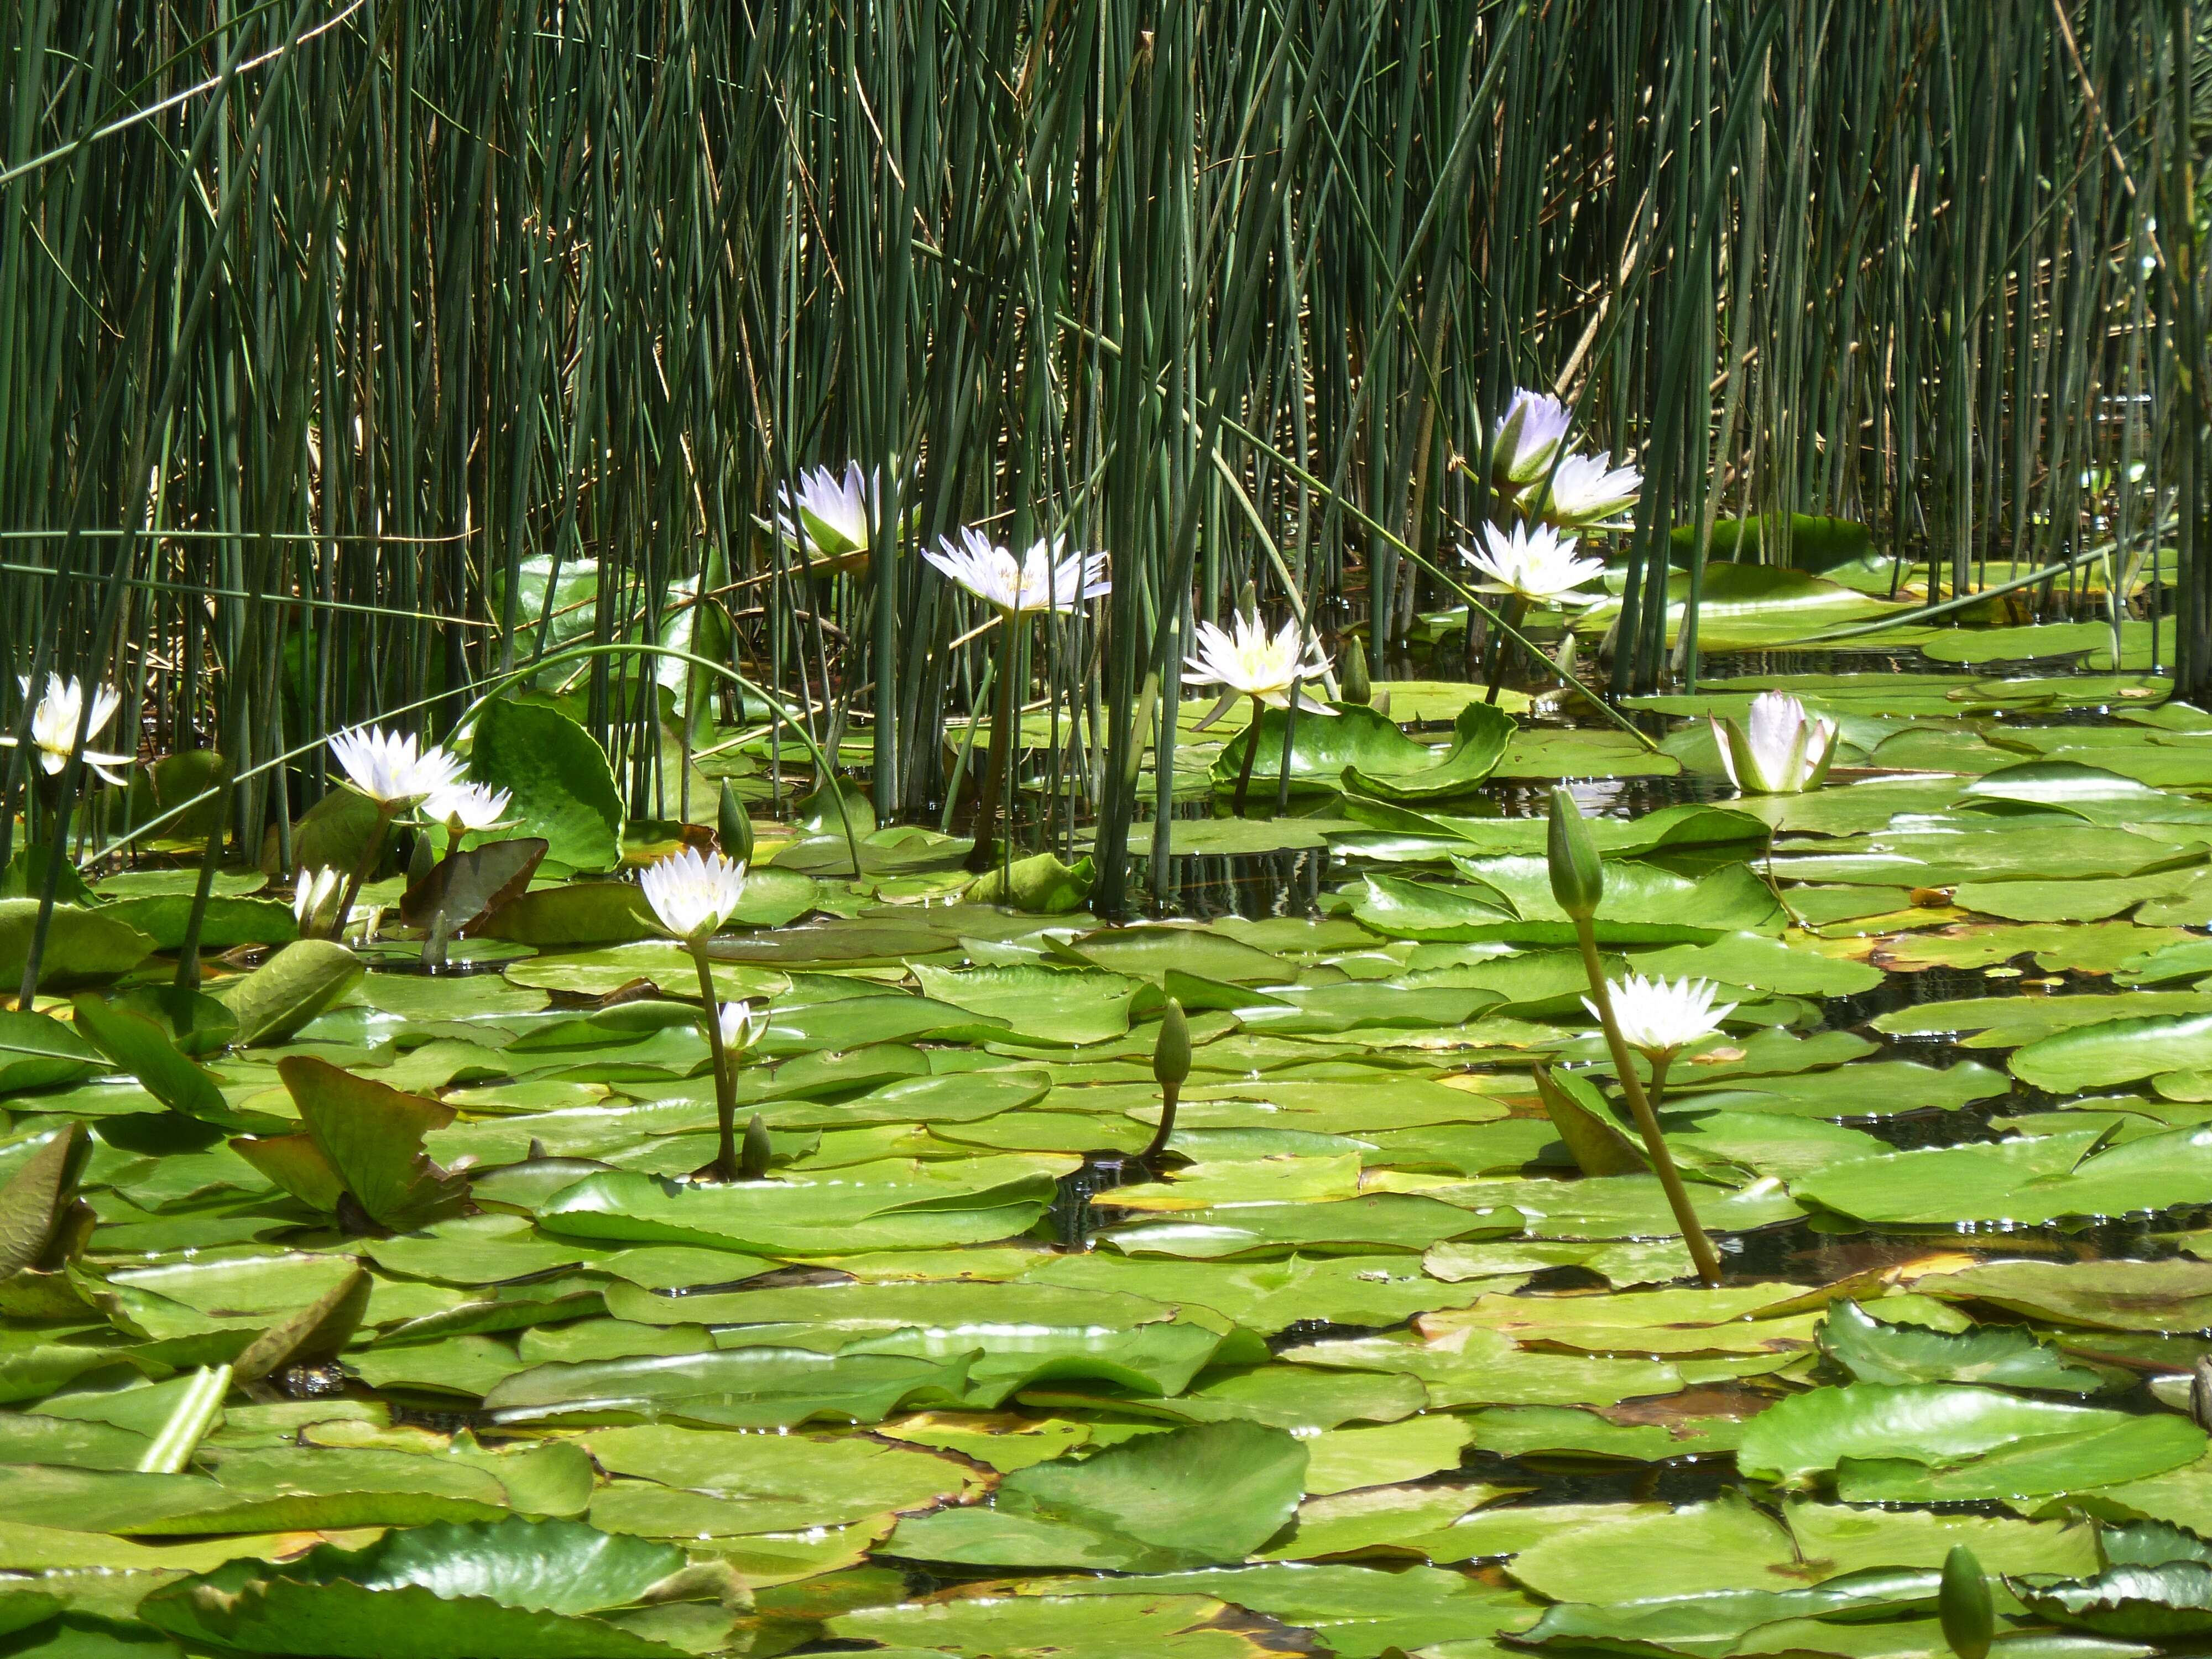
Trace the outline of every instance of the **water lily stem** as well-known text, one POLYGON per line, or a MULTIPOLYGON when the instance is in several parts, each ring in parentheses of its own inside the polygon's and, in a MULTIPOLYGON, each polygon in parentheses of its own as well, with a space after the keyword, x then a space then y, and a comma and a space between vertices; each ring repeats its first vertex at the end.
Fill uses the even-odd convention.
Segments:
POLYGON ((1016 705, 1015 694, 1019 619, 1016 613, 1006 612, 1000 617, 1000 651, 988 756, 978 784, 978 803, 974 828, 975 840, 965 866, 970 872, 982 873, 992 868, 995 860, 997 832, 1003 781, 1011 750, 1016 705))
POLYGON ((1504 627, 1492 637, 1490 670, 1486 684, 1486 702, 1493 706, 1497 703, 1504 678, 1507 652, 1510 647, 1509 630, 1519 630, 1528 607, 1528 599, 1522 594, 1514 594, 1507 601, 1504 614, 1504 627))
POLYGON ((1651 1056, 1652 1075, 1646 1092, 1648 1100, 1655 1115, 1662 1102, 1665 1084, 1673 1057, 1672 1051, 1664 1051, 1651 1056))
POLYGON ((376 825, 368 838, 364 854, 350 878, 338 905, 330 936, 334 940, 343 943, 345 929, 358 895, 382 854, 398 809, 396 804, 378 802, 376 825))
MULTIPOLYGON (((1264 706, 1259 698, 1251 699, 1251 715, 1247 734, 1247 740, 1232 804, 1233 815, 1241 817, 1244 816, 1259 744, 1260 731, 1264 706)), ((1288 753, 1286 732, 1285 736, 1285 758, 1288 753)))
MULTIPOLYGON (((1634 1069, 1634 1056, 1620 1034, 1591 921, 1584 918, 1576 921, 1577 938, 1592 995, 1615 1068, 1652 1164, 1684 1238, 1698 1277, 1708 1285, 1717 1286, 1722 1280, 1719 1261, 1694 1212, 1650 1103, 1634 1069)), ((1655 1070, 1655 1083, 1664 1080, 1655 1070)))
POLYGON ((1180 1091, 1180 1082, 1163 1080, 1161 1084, 1163 1105, 1160 1122, 1153 1138, 1139 1156, 1139 1161, 1150 1168, 1153 1161, 1164 1154, 1174 1133, 1180 1091))
POLYGON ((736 1137, 736 1097, 734 1070, 722 1039, 717 1000, 705 939, 690 945, 699 981, 703 1009, 703 1024, 708 1042, 715 1082, 718 1129, 718 1152, 711 1169, 715 1181, 733 1182, 739 1178, 740 1163, 736 1137))

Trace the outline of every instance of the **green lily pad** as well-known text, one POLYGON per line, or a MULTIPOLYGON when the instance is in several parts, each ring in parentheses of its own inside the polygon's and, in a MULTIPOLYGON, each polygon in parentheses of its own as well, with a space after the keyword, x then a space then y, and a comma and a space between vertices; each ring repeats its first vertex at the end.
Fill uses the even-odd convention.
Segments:
POLYGON ((833 1637, 883 1644, 868 1650, 884 1659, 925 1659, 950 1653, 963 1659, 1011 1659, 1054 1654, 1143 1655, 1147 1659, 1271 1659, 1275 1650, 1265 1640, 1273 1632, 1208 1596, 1155 1591, 1147 1595, 1111 1598, 1097 1595, 976 1597, 963 1600, 911 1601, 838 1613, 823 1626, 833 1637))
MULTIPOLYGON (((88 908, 58 903, 53 908, 40 963, 39 985, 41 989, 111 980, 137 966, 156 947, 151 936, 107 913, 106 906, 88 908)), ((21 984, 41 902, 35 898, 0 898, 0 983, 21 984)))
POLYGON ((1019 966, 949 969, 918 963, 912 970, 926 997, 1003 1024, 1011 1036, 1041 1042, 1083 1043, 1118 1036, 1128 1030, 1130 1008, 1139 982, 1111 972, 1019 966))
POLYGON ((1908 1325, 1881 1323, 1850 1299, 1832 1304, 1820 1337, 1822 1352, 1858 1382, 1892 1384, 1961 1382, 2084 1395, 2098 1391, 2104 1382, 2099 1372, 2065 1360, 2057 1351, 2019 1327, 1995 1327, 1955 1334, 1908 1325))
POLYGON ((899 1249, 991 1243, 1027 1231, 1053 1200, 1055 1174, 1074 1160, 1004 1153, 961 1161, 951 1166, 890 1164, 830 1171, 811 1179, 792 1174, 781 1180, 684 1187, 631 1172, 594 1174, 568 1187, 539 1210, 539 1224, 552 1233, 645 1243, 689 1243, 773 1255, 830 1255, 862 1249, 899 1249))
POLYGON ((623 811, 605 755, 584 728, 556 709, 543 704, 499 697, 483 707, 474 724, 470 760, 470 775, 489 787, 513 792, 508 813, 519 822, 524 833, 547 842, 546 858, 575 871, 599 871, 612 867, 620 859, 623 811))
MULTIPOLYGON (((1461 868, 1482 884, 1447 888, 1382 876, 1370 877, 1354 898, 1351 911, 1364 924, 1391 938, 1448 941, 1494 940, 1551 945, 1572 945, 1574 928, 1552 898, 1543 860, 1532 858, 1462 860, 1461 868)), ((1595 921, 1602 944, 1707 942, 1737 932, 1780 933, 1788 917, 1769 888, 1744 866, 1728 866, 1698 881, 1646 866, 1623 864, 1608 867, 1606 893, 1595 921)))
POLYGON ((191 1640, 258 1654, 337 1656, 343 1659, 430 1659, 432 1656, 494 1652, 548 1659, 658 1659, 685 1651, 597 1615, 640 1602, 684 1565, 682 1553, 669 1547, 613 1536, 574 1522, 511 1520, 488 1525, 453 1525, 392 1534, 359 1552, 323 1547, 283 1567, 238 1561, 204 1577, 167 1587, 142 1604, 140 1615, 157 1628, 191 1640))
POLYGON ((2176 1257, 2169 1260, 2063 1262, 2031 1260, 1997 1261, 1922 1278, 1914 1285, 1920 1293, 1957 1301, 1974 1301, 2063 1325, 2118 1331, 2196 1330, 2212 1328, 2212 1263, 2176 1257))
POLYGON ((2153 1134, 2099 1152, 2105 1131, 2094 1129, 1994 1143, 1926 1148, 1854 1160, 1805 1176, 1796 1185, 1798 1196, 1829 1209, 1869 1221, 1919 1226, 1983 1221, 2035 1224, 2070 1218, 2128 1214, 2202 1202, 2205 1180, 2212 1174, 2212 1126, 2153 1134))
MULTIPOLYGON (((225 951, 246 945, 283 945, 297 938, 297 924, 289 903, 282 900, 217 895, 210 897, 204 913, 199 937, 200 947, 210 951, 225 951)), ((140 930, 154 941, 154 949, 170 952, 182 946, 194 901, 189 893, 128 897, 101 904, 100 915, 140 930)))
POLYGON ((2033 1496, 2140 1478, 2192 1462, 2204 1451, 2205 1433, 2182 1418, 2130 1413, 2010 1395, 1992 1389, 1929 1384, 1896 1386, 1860 1383, 1791 1395, 1752 1420, 1737 1448, 1737 1464, 1747 1476, 1800 1486, 1832 1472, 1846 1502, 2033 1496))
POLYGON ((309 939, 289 944, 248 975, 216 988, 216 996, 238 1019, 235 1040, 240 1047, 282 1041, 336 1005, 362 980, 364 970, 361 961, 346 947, 328 940, 309 939))
POLYGON ((888 1547, 895 1553, 920 1559, 1001 1565, 1067 1565, 1133 1571, 1172 1571, 1241 1560, 1279 1530, 1297 1510, 1308 1459, 1304 1445, 1281 1430, 1233 1422, 1195 1426, 1112 1447, 1082 1463, 1046 1462, 1017 1471, 1002 1480, 994 1509, 950 1510, 901 1522, 888 1547))
POLYGON ((500 1423, 616 1423, 665 1422, 734 1428, 791 1427, 817 1419, 877 1423, 907 1403, 956 1403, 964 1389, 969 1355, 943 1361, 904 1354, 819 1352, 760 1345, 708 1352, 679 1352, 538 1365, 504 1377, 484 1395, 484 1410, 500 1423))

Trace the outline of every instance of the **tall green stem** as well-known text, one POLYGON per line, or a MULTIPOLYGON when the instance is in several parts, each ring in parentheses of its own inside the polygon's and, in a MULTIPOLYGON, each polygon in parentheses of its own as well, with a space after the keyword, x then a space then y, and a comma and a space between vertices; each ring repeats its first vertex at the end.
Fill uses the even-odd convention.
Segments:
POLYGON ((739 1178, 740 1163, 736 1135, 735 1076, 721 1036, 719 1006, 704 939, 689 945, 698 977, 704 1013, 703 1018, 715 1080, 719 1150, 712 1168, 714 1180, 732 1182, 739 1178))
POLYGON ((1634 1069, 1633 1054, 1620 1035, 1591 921, 1579 918, 1576 923, 1577 938, 1592 995, 1616 1071, 1652 1164, 1679 1225, 1700 1279, 1715 1287, 1722 1282, 1718 1260, 1695 1213, 1652 1108, 1634 1069))
POLYGON ((1003 781, 1007 768, 1016 715, 1015 690, 1020 614, 1006 611, 1000 615, 1000 652, 989 751, 983 774, 978 781, 978 803, 974 830, 975 841, 966 864, 969 871, 981 873, 994 866, 1003 781))

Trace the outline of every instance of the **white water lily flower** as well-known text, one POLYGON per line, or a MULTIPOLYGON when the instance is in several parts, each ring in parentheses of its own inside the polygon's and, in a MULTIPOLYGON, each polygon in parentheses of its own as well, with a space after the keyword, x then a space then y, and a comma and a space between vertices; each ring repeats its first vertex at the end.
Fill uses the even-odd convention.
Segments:
POLYGON ((741 901, 745 880, 745 864, 729 860, 717 851, 702 857, 696 848, 687 847, 642 871, 639 884, 662 927, 675 938, 688 944, 697 944, 720 929, 741 901))
POLYGON ((842 480, 824 466, 802 472, 796 485, 781 487, 778 526, 786 540, 797 549, 809 549, 825 557, 836 558, 867 549, 872 540, 874 521, 870 498, 880 494, 880 472, 870 477, 854 462, 848 463, 842 480))
MULTIPOLYGON (((1610 987, 1613 1012, 1624 1042, 1650 1058, 1669 1056, 1685 1046, 1717 1032, 1722 1021, 1737 1005, 1712 1006, 1717 987, 1714 981, 1686 978, 1675 981, 1632 975, 1610 987)), ((1596 1018, 1597 1009, 1589 998, 1583 999, 1584 1006, 1596 1018)))
POLYGON ((1836 750, 1838 727, 1832 719, 1811 716, 1797 699, 1778 691, 1765 691, 1753 698, 1746 721, 1716 719, 1711 722, 1722 763, 1731 782, 1744 794, 1786 794, 1817 789, 1825 780, 1836 750))
POLYGON ((495 790, 477 782, 454 783, 427 797, 421 811, 429 821, 443 823, 455 835, 487 830, 498 824, 512 799, 511 790, 495 790))
POLYGON ((938 550, 926 550, 923 557, 945 577, 982 601, 1009 615, 1042 611, 1074 612, 1084 602, 1112 591, 1105 554, 1065 553, 1065 538, 1038 540, 1018 561, 1010 550, 994 543, 985 532, 971 528, 963 530, 958 541, 944 538, 938 550))
POLYGON ((1476 585, 1479 592, 1514 595, 1534 604, 1585 605, 1595 602, 1602 594, 1579 594, 1571 591, 1601 576, 1605 567, 1601 560, 1576 554, 1577 538, 1561 535, 1547 524, 1531 527, 1516 523, 1509 531, 1493 524, 1482 527, 1486 546, 1480 551, 1461 549, 1462 556, 1487 580, 1476 585))
POLYGON ((397 808, 446 790, 456 782, 462 763, 436 744, 417 753, 417 740, 414 735, 387 732, 381 728, 362 727, 337 733, 329 739, 331 749, 353 787, 386 808, 397 808))
MULTIPOLYGON (((1218 684, 1225 690, 1221 707, 1210 713, 1202 725, 1209 723, 1239 697, 1255 698, 1267 707, 1288 708, 1295 684, 1316 682, 1329 671, 1329 660, 1316 645, 1303 647, 1299 624, 1292 619, 1271 637, 1258 617, 1234 616, 1230 631, 1202 620, 1196 624, 1195 653, 1186 659, 1185 668, 1194 683, 1218 684)), ((1332 717, 1337 711, 1306 696, 1302 689, 1297 693, 1300 709, 1332 717)))
POLYGON ((337 899, 343 878, 337 869, 323 866, 312 872, 304 867, 298 871, 292 907, 298 924, 303 931, 337 899))
POLYGON ((1560 529, 1625 528, 1620 515, 1635 504, 1642 483, 1640 471, 1632 465, 1612 468, 1609 456, 1573 455, 1559 462, 1534 510, 1535 516, 1560 529))
POLYGON ((1571 424, 1571 412, 1558 397, 1517 387, 1504 415, 1498 418, 1493 431, 1492 469, 1493 485, 1509 495, 1544 477, 1571 424))
MULTIPOLYGON (((51 777, 63 772, 76 743, 78 725, 84 714, 84 694, 80 679, 73 676, 65 683, 57 675, 49 673, 45 692, 32 711, 30 738, 43 772, 51 777)), ((115 689, 102 683, 95 687, 86 734, 88 744, 112 720, 122 702, 115 689)), ((120 784, 125 781, 106 769, 132 763, 132 755, 98 752, 88 747, 84 752, 85 762, 106 781, 120 784)), ((16 740, 12 734, 0 735, 0 745, 15 746, 16 740)), ((19 684, 27 697, 31 690, 28 678, 18 676, 19 684)))
POLYGON ((719 1006, 718 1017, 719 1031, 725 1051, 733 1055, 744 1053, 757 1042, 769 1026, 769 1014, 766 1007, 757 1008, 750 1000, 725 1001, 719 1006))

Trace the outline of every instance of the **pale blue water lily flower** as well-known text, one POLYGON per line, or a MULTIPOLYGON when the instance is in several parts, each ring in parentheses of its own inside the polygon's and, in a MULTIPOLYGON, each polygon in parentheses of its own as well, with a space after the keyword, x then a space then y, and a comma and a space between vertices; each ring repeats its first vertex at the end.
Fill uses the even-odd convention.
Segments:
MULTIPOLYGON (((1670 981, 1662 977, 1632 975, 1609 985, 1613 1010, 1623 1042, 1656 1062, 1669 1058, 1684 1048, 1718 1031, 1721 1023, 1737 1005, 1713 1006, 1718 986, 1712 981, 1686 978, 1670 981)), ((1583 1004, 1595 1018, 1600 1018, 1594 1002, 1584 997, 1583 1004)))
POLYGON ((1793 794, 1819 788, 1825 780, 1837 747, 1838 726, 1832 720, 1810 715, 1799 700, 1778 691, 1766 691, 1752 699, 1746 720, 1714 718, 1711 722, 1722 763, 1732 784, 1743 794, 1793 794))
POLYGON ((743 896, 746 871, 744 862, 727 860, 719 851, 702 856, 696 849, 687 847, 642 871, 639 884, 662 927, 675 939, 688 945, 698 945, 719 930, 734 911, 743 896))
POLYGON ((418 752, 417 738, 411 734, 392 733, 377 727, 362 727, 337 733, 329 739, 330 747, 352 787, 380 806, 395 810, 453 787, 461 769, 461 761, 435 744, 418 752))
POLYGON ((1559 398, 1546 393, 1517 387, 1504 414, 1494 424, 1491 465, 1493 487, 1508 496, 1542 479, 1571 427, 1571 411, 1559 398))
POLYGON ((865 550, 871 544, 875 520, 872 501, 881 494, 880 471, 872 477, 852 461, 841 478, 824 466, 802 472, 796 484, 781 487, 777 526, 784 538, 795 548, 835 560, 865 550))
MULTIPOLYGON (((52 777, 62 772, 75 745, 79 722, 84 716, 84 692, 81 681, 74 676, 65 682, 50 672, 45 692, 32 711, 30 740, 43 773, 52 777)), ((121 697, 111 685, 96 684, 86 732, 88 744, 108 725, 120 708, 121 697)), ((111 783, 122 784, 125 780, 107 769, 131 764, 133 757, 127 754, 99 752, 87 747, 83 757, 99 776, 111 783)), ((14 746, 17 741, 12 734, 0 734, 0 745, 14 746)), ((27 678, 19 676, 19 684, 27 696, 31 686, 27 678)))
POLYGON ((1277 709, 1288 709, 1295 695, 1301 711, 1333 717, 1337 711, 1304 694, 1303 684, 1322 681, 1331 664, 1317 645, 1305 647, 1298 623, 1291 619, 1271 636, 1258 617, 1234 616, 1230 630, 1201 620, 1196 625, 1195 651, 1184 663, 1188 678, 1195 684, 1222 686, 1221 702, 1200 723, 1200 727, 1209 725, 1243 697, 1277 709))
POLYGON ((1006 615, 1048 612, 1073 613, 1087 600, 1111 592, 1106 554, 1066 553, 1063 537, 1038 540, 1019 558, 981 531, 969 527, 957 540, 943 538, 938 550, 925 551, 923 557, 939 572, 975 597, 1006 615))
POLYGON ((1610 456, 1571 455, 1559 462, 1533 507, 1533 515, 1561 530, 1626 528, 1628 521, 1622 517, 1635 503, 1641 488, 1641 471, 1632 465, 1612 467, 1610 456))
POLYGON ((488 830, 499 825, 512 799, 511 790, 494 789, 477 782, 455 783, 427 797, 421 810, 427 819, 444 824, 456 838, 462 834, 488 830))
POLYGON ((1486 579, 1476 585, 1478 592, 1513 596, 1535 605, 1585 605, 1604 597, 1601 593, 1581 594, 1574 591, 1603 574, 1602 561, 1577 555, 1576 537, 1561 534, 1549 525, 1514 525, 1509 530, 1492 524, 1483 526, 1484 546, 1479 550, 1462 548, 1461 556, 1486 579))
POLYGON ((743 1053, 757 1043, 769 1025, 769 1012, 746 1000, 724 1001, 719 1005, 717 1020, 719 1031, 725 1050, 733 1056, 743 1053))

